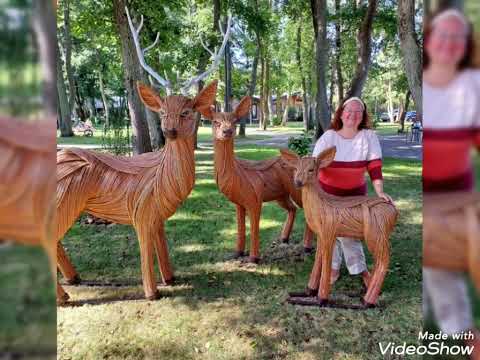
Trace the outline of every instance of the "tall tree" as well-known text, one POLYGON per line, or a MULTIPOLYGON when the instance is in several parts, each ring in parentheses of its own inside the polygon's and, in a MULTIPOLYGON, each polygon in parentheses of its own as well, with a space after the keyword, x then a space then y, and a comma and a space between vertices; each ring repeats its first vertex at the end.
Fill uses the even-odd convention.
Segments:
POLYGON ((71 59, 72 57, 72 43, 70 31, 70 0, 63 0, 64 18, 64 39, 63 46, 65 54, 65 69, 67 78, 69 99, 68 101, 71 117, 74 113, 75 107, 75 93, 76 95, 74 76, 71 59))
POLYGON ((68 101, 68 98, 62 68, 62 62, 59 49, 58 42, 56 42, 56 52, 57 56, 56 69, 56 88, 57 92, 55 96, 58 100, 58 119, 61 137, 69 137, 74 136, 72 128, 71 113, 68 101))
POLYGON ((136 82, 142 79, 142 73, 136 53, 135 47, 129 27, 125 11, 126 0, 113 0, 113 7, 114 17, 120 39, 121 47, 122 60, 124 72, 124 83, 127 93, 128 107, 132 125, 132 142, 134 154, 139 154, 152 151, 152 149, 146 116, 144 107, 136 90, 136 82))
POLYGON ((328 100, 326 90, 327 80, 326 82, 327 59, 328 48, 327 37, 327 5, 326 0, 310 0, 315 38, 315 55, 316 73, 317 77, 316 82, 316 100, 315 119, 316 125, 315 138, 318 138, 326 131, 330 124, 330 110, 328 106, 328 100))
POLYGON ((302 59, 302 54, 301 50, 302 38, 301 36, 302 32, 302 26, 303 20, 300 16, 298 23, 297 29, 296 46, 296 58, 298 66, 300 72, 302 88, 303 112, 303 118, 304 126, 305 130, 309 130, 309 103, 307 91, 307 81, 302 59))
POLYGON ((373 19, 377 8, 378 0, 368 0, 368 6, 364 4, 362 6, 367 7, 364 18, 358 31, 357 36, 357 64, 354 77, 353 78, 349 88, 345 96, 346 98, 354 96, 360 97, 367 77, 371 59, 371 39, 373 19))
POLYGON ((39 58, 43 77, 42 86, 42 101, 47 116, 55 116, 57 112, 57 85, 56 81, 57 55, 56 45, 55 14, 52 0, 36 0, 32 3, 35 16, 33 16, 33 27, 39 51, 39 58))
POLYGON ((343 81, 343 77, 341 61, 341 51, 342 47, 341 32, 340 2, 340 0, 335 0, 335 16, 336 14, 335 26, 335 71, 337 87, 338 101, 340 102, 344 97, 343 81))
POLYGON ((398 0, 398 30, 405 69, 409 87, 415 106, 418 120, 422 121, 422 77, 421 54, 421 48, 419 44, 415 30, 415 5, 413 1, 407 0, 398 0))

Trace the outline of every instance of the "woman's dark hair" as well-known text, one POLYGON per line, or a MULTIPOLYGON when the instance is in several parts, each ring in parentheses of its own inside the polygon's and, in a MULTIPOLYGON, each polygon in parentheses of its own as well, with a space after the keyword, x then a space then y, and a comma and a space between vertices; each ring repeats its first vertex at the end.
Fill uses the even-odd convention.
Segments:
MULTIPOLYGON (((466 45, 464 57, 461 60, 458 65, 458 70, 462 70, 466 68, 470 68, 473 67, 474 43, 473 32, 473 28, 470 22, 469 23, 467 19, 467 28, 466 45)), ((424 40, 423 63, 423 69, 426 70, 430 63, 430 59, 427 53, 425 44, 426 45, 431 35, 433 29, 432 22, 436 16, 449 9, 443 9, 436 12, 431 15, 432 16, 426 17, 424 24, 424 40)))
MULTIPOLYGON (((330 128, 336 131, 340 130, 343 126, 343 122, 341 118, 343 113, 344 105, 347 100, 349 100, 349 98, 347 98, 342 101, 340 105, 337 109, 334 115, 330 128)), ((362 103, 364 107, 363 115, 362 116, 362 120, 358 127, 358 130, 365 129, 370 129, 371 127, 366 104, 365 104, 362 99, 362 103)))

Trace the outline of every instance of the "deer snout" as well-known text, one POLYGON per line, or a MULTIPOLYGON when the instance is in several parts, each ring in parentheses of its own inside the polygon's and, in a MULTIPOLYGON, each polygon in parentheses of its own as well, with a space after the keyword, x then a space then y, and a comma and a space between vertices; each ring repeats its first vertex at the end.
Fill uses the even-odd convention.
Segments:
POLYGON ((300 188, 304 186, 304 184, 301 180, 297 179, 295 179, 294 182, 295 187, 300 188))
POLYGON ((170 139, 175 139, 177 137, 178 133, 176 129, 174 128, 170 128, 172 129, 166 129, 164 132, 165 136, 170 139))
POLYGON ((223 135, 227 137, 231 137, 233 134, 233 130, 231 129, 226 129, 222 130, 223 135))

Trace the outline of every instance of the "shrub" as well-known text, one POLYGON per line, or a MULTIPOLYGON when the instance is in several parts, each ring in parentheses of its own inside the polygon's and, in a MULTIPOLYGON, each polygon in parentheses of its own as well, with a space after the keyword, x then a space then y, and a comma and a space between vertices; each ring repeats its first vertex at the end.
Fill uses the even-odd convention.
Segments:
POLYGON ((290 137, 288 141, 288 148, 300 156, 304 156, 310 154, 311 150, 312 140, 312 136, 309 132, 305 131, 304 131, 301 136, 295 137, 290 137))

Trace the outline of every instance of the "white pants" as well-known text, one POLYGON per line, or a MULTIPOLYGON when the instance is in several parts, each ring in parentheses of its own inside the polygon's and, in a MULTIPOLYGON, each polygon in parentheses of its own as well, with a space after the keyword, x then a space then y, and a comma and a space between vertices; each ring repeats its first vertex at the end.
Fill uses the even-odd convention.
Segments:
POLYGON ((467 331, 473 328, 473 323, 470 300, 464 274, 456 272, 442 270, 425 267, 423 269, 423 309, 424 319, 432 311, 435 320, 438 326, 443 333, 450 335, 467 331))
POLYGON ((357 239, 348 238, 344 237, 338 237, 335 243, 332 259, 332 269, 338 271, 341 267, 343 258, 341 253, 343 253, 348 270, 351 275, 356 275, 361 273, 367 270, 366 262, 362 244, 362 242, 357 239))

